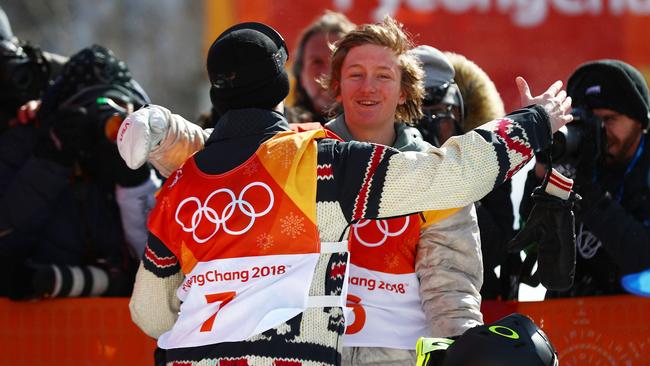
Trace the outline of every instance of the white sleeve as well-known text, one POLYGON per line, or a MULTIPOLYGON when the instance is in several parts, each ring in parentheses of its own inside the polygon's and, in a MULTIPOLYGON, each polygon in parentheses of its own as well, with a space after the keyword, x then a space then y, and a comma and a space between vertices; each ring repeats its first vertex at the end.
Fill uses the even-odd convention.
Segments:
POLYGON ((427 226, 422 230, 416 253, 416 272, 420 281, 420 294, 427 321, 434 337, 445 337, 461 335, 465 330, 484 323, 480 309, 481 299, 479 291, 482 285, 483 271, 480 237, 475 207, 471 204, 445 219, 427 226))
POLYGON ((163 176, 167 177, 182 165, 190 156, 204 147, 205 142, 211 134, 213 129, 203 129, 197 125, 188 121, 181 116, 170 112, 165 109, 167 118, 169 122, 168 130, 165 136, 158 146, 154 147, 149 154, 148 158, 151 163, 163 176))
POLYGON ((173 114, 166 108, 155 105, 150 105, 129 115, 119 128, 117 142, 119 153, 128 166, 132 169, 136 169, 143 165, 147 160, 165 177, 169 175, 183 164, 185 160, 195 152, 202 149, 213 129, 204 129, 186 120, 179 115, 173 114))
POLYGON ((143 332, 152 337, 157 339, 165 332, 171 329, 177 318, 180 307, 180 300, 176 295, 176 291, 181 284, 184 278, 183 273, 180 271, 168 277, 162 278, 158 277, 153 273, 147 270, 141 262, 137 273, 133 292, 129 303, 129 307, 132 320, 143 332))
POLYGON ((116 184, 115 195, 120 211, 120 215, 126 239, 138 258, 142 257, 148 236, 147 221, 148 214, 155 205, 155 193, 161 185, 161 181, 152 169, 150 179, 139 185, 134 187, 123 187, 116 184))

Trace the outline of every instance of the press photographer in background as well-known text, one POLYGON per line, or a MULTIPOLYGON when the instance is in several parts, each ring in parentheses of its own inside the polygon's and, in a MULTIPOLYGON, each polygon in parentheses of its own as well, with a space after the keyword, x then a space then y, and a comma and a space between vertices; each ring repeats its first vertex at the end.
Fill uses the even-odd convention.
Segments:
POLYGON ((35 100, 40 99, 43 93, 58 75, 67 59, 61 56, 45 52, 38 47, 14 36, 7 17, 0 7, 0 192, 4 192, 14 177, 14 173, 30 156, 32 150, 37 141, 34 124, 28 123, 28 119, 33 117, 35 107, 39 104, 35 100))
POLYGON ((0 258, 4 264, 0 276, 0 295, 22 300, 52 297, 99 296, 129 296, 131 291, 137 260, 143 253, 146 240, 146 217, 155 200, 153 194, 160 184, 147 164, 135 171, 127 168, 119 156, 115 142, 118 128, 126 116, 150 100, 132 78, 126 64, 105 48, 97 45, 80 50, 65 64, 59 78, 45 93, 35 121, 30 125, 34 144, 16 144, 25 160, 13 168, 9 183, 0 193, 0 258))
POLYGON ((4 133, 10 126, 14 126, 19 123, 16 115, 20 107, 28 101, 39 99, 46 88, 52 84, 53 80, 60 72, 63 64, 67 61, 65 57, 43 51, 37 46, 14 36, 8 18, 0 7, 0 134, 4 133))
MULTIPOLYGON (((599 60, 580 65, 569 78, 566 91, 573 99, 574 124, 555 133, 551 160, 554 166, 565 175, 575 179, 574 190, 583 198, 574 207, 576 222, 576 270, 574 285, 566 291, 547 291, 547 297, 565 297, 622 294, 621 277, 650 267, 650 190, 650 147, 647 142, 647 130, 649 119, 649 106, 648 87, 641 73, 627 63, 617 60, 599 60)), ((520 212, 526 218, 532 206, 529 197, 533 187, 537 186, 545 172, 548 159, 544 154, 538 156, 538 164, 529 173, 520 212)))
MULTIPOLYGON (((428 46, 419 46, 414 49, 415 54, 423 64, 425 75, 425 97, 423 101, 423 109, 424 117, 417 122, 416 126, 425 140, 435 146, 440 146, 451 137, 462 134, 488 121, 505 116, 504 105, 494 84, 489 77, 478 65, 461 55, 453 53, 442 53, 428 46)), ((510 285, 507 269, 510 259, 506 251, 506 244, 513 236, 512 228, 514 219, 512 203, 510 198, 511 182, 505 181, 481 200, 475 203, 479 227, 483 265, 483 285, 480 290, 483 299, 517 299, 517 293, 510 285), (499 279, 493 270, 500 265, 502 275, 499 279)))

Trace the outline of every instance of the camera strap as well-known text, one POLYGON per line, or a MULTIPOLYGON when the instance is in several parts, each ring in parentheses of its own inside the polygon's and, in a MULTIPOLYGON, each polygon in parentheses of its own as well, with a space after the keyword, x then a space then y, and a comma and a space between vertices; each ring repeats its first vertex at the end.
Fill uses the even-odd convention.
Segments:
POLYGON ((632 160, 628 165, 619 186, 616 196, 616 202, 620 204, 624 193, 624 185, 625 179, 631 172, 639 161, 644 149, 645 145, 645 136, 642 135, 639 145, 636 150, 635 154, 632 160))

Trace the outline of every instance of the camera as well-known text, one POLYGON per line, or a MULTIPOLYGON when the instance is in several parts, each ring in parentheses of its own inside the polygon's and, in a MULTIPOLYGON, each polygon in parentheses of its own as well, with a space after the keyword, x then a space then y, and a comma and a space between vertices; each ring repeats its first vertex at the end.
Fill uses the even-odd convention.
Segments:
POLYGON ((596 161, 602 156, 605 149, 605 139, 603 135, 602 120, 589 109, 585 108, 577 107, 572 109, 573 122, 566 125, 553 134, 553 143, 549 151, 545 151, 537 155, 537 160, 542 163, 549 164, 549 154, 552 164, 576 166, 589 160, 596 161))
POLYGON ((0 42, 0 100, 2 100, 3 108, 7 106, 13 111, 29 100, 38 99, 47 86, 50 74, 49 67, 39 48, 30 45, 30 44, 2 39, 0 42))
POLYGON ((434 86, 426 87, 422 105, 423 117, 414 124, 414 125, 420 132, 424 140, 439 148, 449 137, 463 133, 462 126, 464 117, 463 102, 462 97, 458 88, 454 81, 450 81, 434 86))
POLYGON ((446 105, 433 109, 427 109, 423 108, 423 117, 416 122, 415 126, 419 131, 425 141, 439 148, 444 142, 445 137, 450 137, 447 131, 452 130, 454 135, 462 133, 458 122, 454 116, 451 105, 446 105))

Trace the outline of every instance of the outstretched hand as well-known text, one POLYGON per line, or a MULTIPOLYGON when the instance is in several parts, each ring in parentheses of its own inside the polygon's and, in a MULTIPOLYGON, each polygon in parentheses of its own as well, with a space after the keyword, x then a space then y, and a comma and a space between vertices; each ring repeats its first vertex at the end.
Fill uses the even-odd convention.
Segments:
POLYGON ((525 79, 518 76, 515 80, 518 88, 522 107, 538 104, 542 106, 549 116, 551 127, 553 133, 560 129, 564 125, 572 121, 574 117, 570 114, 571 106, 571 97, 567 96, 567 92, 561 89, 563 84, 560 80, 555 82, 543 93, 537 96, 533 97, 528 84, 525 79))

